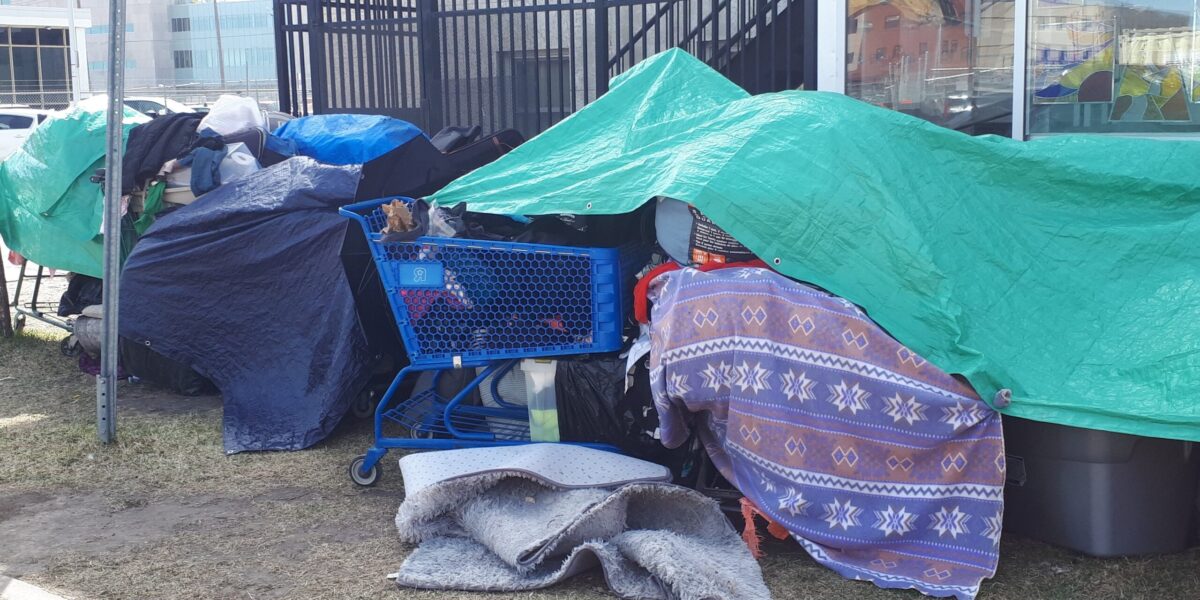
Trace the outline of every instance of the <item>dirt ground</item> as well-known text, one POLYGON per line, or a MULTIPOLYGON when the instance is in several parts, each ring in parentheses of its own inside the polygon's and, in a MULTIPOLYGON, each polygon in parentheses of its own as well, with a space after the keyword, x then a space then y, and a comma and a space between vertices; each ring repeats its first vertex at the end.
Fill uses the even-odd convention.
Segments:
MULTIPOLYGON (((122 384, 118 418, 119 442, 106 447, 95 441, 94 379, 80 373, 75 363, 58 352, 59 332, 33 326, 22 336, 0 342, 0 574, 21 578, 71 598, 217 598, 221 599, 360 598, 542 598, 595 599, 608 597, 600 579, 592 575, 544 592, 509 595, 397 591, 386 579, 409 551, 394 536, 392 518, 404 494, 394 455, 389 456, 382 482, 374 489, 358 489, 348 481, 345 465, 370 443, 369 424, 350 419, 326 442, 303 452, 223 455, 221 444, 221 406, 218 398, 182 398, 139 384, 122 384)), ((1200 598, 1200 550, 1157 558, 1098 560, 1009 536, 1002 543, 1002 559, 997 577, 984 583, 980 599, 1079 598, 1200 598)), ((918 598, 916 591, 882 591, 864 582, 847 581, 814 563, 793 544, 776 543, 761 564, 775 598, 918 598)))

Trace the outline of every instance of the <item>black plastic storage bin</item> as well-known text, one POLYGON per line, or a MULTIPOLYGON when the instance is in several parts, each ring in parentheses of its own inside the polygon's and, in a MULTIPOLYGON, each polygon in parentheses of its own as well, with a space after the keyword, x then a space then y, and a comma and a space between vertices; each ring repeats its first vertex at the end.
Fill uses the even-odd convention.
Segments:
POLYGON ((1200 444, 1099 431, 1004 417, 1004 429, 1008 474, 1005 498, 1004 528, 1014 533, 1095 556, 1104 557, 1168 553, 1184 550, 1190 541, 1200 475, 1200 444))

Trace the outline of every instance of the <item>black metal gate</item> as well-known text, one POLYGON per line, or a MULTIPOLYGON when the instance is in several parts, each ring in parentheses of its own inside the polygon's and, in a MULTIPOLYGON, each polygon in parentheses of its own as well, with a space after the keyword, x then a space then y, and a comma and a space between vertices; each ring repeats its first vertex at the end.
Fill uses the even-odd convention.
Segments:
POLYGON ((607 91, 608 80, 647 56, 674 47, 683 47, 753 93, 815 86, 816 0, 277 0, 276 29, 281 109, 298 115, 338 112, 382 113, 415 122, 429 132, 447 125, 480 124, 486 129, 516 128, 531 137, 607 91))

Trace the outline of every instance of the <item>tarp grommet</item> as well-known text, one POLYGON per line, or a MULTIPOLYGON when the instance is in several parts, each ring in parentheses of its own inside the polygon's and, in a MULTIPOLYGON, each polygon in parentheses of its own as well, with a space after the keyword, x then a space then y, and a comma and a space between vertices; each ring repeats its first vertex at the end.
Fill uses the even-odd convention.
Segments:
POLYGON ((590 210, 591 208, 592 210, 593 205, 591 202, 588 202, 585 208, 590 210))
POLYGON ((780 265, 781 264, 781 260, 779 257, 775 257, 772 262, 776 265, 780 265))
POLYGON ((1012 390, 1005 388, 996 392, 992 402, 997 409, 1007 408, 1011 404, 1012 398, 1012 390))

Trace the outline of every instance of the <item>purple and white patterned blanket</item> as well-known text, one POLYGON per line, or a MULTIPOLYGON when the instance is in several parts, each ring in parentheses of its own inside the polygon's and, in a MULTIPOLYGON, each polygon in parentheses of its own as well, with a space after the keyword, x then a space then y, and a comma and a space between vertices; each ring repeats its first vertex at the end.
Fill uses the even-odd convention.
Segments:
POLYGON ((683 444, 693 422, 717 469, 762 510, 787 529, 814 559, 848 578, 869 580, 884 588, 913 588, 932 596, 973 599, 983 579, 993 576, 998 561, 1005 463, 1000 415, 982 402, 972 390, 898 343, 851 303, 764 269, 732 268, 705 273, 690 268, 662 275, 651 285, 652 315, 651 383, 665 446, 683 444))

